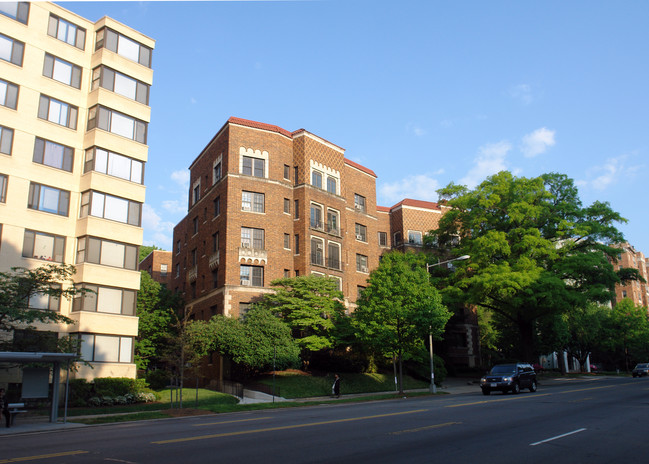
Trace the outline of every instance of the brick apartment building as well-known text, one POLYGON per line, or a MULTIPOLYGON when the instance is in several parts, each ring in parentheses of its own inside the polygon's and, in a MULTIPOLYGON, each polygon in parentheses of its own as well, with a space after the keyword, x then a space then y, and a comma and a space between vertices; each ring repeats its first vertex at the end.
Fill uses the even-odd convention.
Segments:
POLYGON ((139 270, 148 272, 155 281, 166 286, 168 289, 171 280, 172 258, 172 254, 170 251, 158 250, 152 250, 139 264, 139 270))
POLYGON ((625 298, 629 298, 637 305, 641 305, 645 307, 649 307, 649 264, 643 253, 638 251, 627 242, 620 247, 620 251, 617 257, 617 261, 612 263, 615 269, 626 268, 630 268, 637 269, 640 275, 646 282, 633 281, 626 284, 618 284, 615 289, 616 299, 613 303, 621 300, 625 298))
MULTIPOLYGON (((0 270, 6 271, 15 266, 33 268, 52 262, 76 265, 75 284, 95 291, 71 302, 42 295, 29 300, 30 307, 58 312, 76 321, 70 325, 41 325, 37 334, 20 330, 2 336, 13 341, 15 350, 18 339, 29 346, 33 340, 53 339, 70 333, 82 339, 81 355, 91 366, 81 365, 75 376, 90 379, 97 377, 135 377, 136 371, 133 361, 133 341, 138 332, 135 304, 140 278, 137 268, 138 248, 142 242, 141 211, 145 198, 144 167, 148 157, 147 128, 150 119, 149 92, 153 75, 151 61, 154 40, 107 16, 93 23, 55 4, 46 2, 5 2, 0 5, 0 270)), ((25 351, 44 351, 40 346, 25 351)))
MULTIPOLYGON (((231 117, 190 165, 190 187, 187 216, 174 228, 172 273, 170 288, 184 293, 187 307, 197 319, 208 319, 217 313, 235 317, 244 313, 257 298, 270 290, 270 282, 277 278, 316 274, 337 279, 347 307, 352 308, 372 269, 377 267, 382 253, 391 249, 421 248, 424 233, 435 227, 443 210, 435 203, 407 199, 390 208, 376 206, 376 173, 346 158, 344 149, 302 128, 292 133, 277 126, 231 117)), ((454 355, 460 363, 473 366, 477 359, 477 326, 466 318, 456 332, 465 331, 460 349, 454 355)), ((208 376, 222 379, 223 367, 214 359, 208 376)))

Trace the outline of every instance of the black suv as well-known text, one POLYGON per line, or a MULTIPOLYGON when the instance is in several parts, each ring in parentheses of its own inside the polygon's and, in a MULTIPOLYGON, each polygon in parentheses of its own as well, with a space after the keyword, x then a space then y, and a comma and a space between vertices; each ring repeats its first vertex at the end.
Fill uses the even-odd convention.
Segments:
POLYGON ((537 389, 536 373, 531 365, 527 363, 512 363, 510 364, 499 364, 494 366, 485 376, 481 378, 480 385, 484 395, 488 395, 493 391, 502 391, 504 394, 510 391, 515 394, 520 393, 521 388, 527 388, 534 393, 537 389))

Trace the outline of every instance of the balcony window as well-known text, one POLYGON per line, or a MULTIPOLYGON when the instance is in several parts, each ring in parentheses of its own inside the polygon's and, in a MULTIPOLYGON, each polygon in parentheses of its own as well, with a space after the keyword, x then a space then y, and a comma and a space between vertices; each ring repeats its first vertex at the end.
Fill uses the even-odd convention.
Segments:
POLYGON ((24 237, 22 255, 24 257, 63 263, 64 259, 65 245, 66 239, 62 236, 55 235, 29 230, 25 230, 24 237))
POLYGON ((47 77, 78 89, 80 88, 82 70, 81 67, 67 61, 61 59, 50 54, 45 53, 43 75, 47 77))
POLYGON ((12 151, 13 136, 14 132, 13 129, 8 128, 0 125, 0 152, 7 155, 11 155, 12 151))
POLYGON ((77 107, 41 94, 39 102, 38 117, 45 120, 76 130, 77 126, 78 109, 77 107))
POLYGON ((64 216, 68 216, 70 196, 70 192, 52 187, 34 183, 30 183, 28 201, 28 208, 32 209, 64 216))
POLYGON ((110 109, 100 106, 90 107, 87 130, 98 128, 130 139, 145 144, 147 139, 147 123, 110 109))
POLYGON ((419 231, 408 231, 408 243, 412 245, 422 245, 422 233, 419 231))
POLYGON ((87 191, 82 193, 81 200, 81 208, 80 217, 92 216, 111 220, 136 226, 140 226, 141 220, 141 203, 95 191, 87 191))
POLYGON ((108 90, 143 104, 148 105, 149 99, 149 85, 105 66, 99 66, 93 70, 93 77, 91 87, 91 91, 101 87, 108 90))
POLYGON ((84 284, 80 287, 91 291, 76 295, 73 301, 72 311, 75 312, 79 311, 94 312, 132 316, 135 315, 136 307, 136 291, 126 289, 100 286, 89 284, 84 284))
POLYGON ((151 64, 152 49, 141 44, 111 29, 105 27, 97 31, 95 51, 103 47, 116 53, 123 57, 143 65, 150 68, 151 64))
POLYGON ((264 250, 264 230, 252 228, 242 227, 241 230, 241 248, 250 248, 260 250, 264 250))
POLYGON ((74 148, 66 146, 47 140, 36 137, 35 141, 33 157, 33 162, 40 164, 67 171, 71 173, 73 168, 74 148))
POLYGON ((262 193, 243 191, 242 194, 242 211, 251 211, 255 212, 264 213, 265 209, 265 195, 262 193))
POLYGON ((263 275, 264 271, 263 267, 258 266, 240 265, 240 285, 245 286, 263 287, 263 275))
POLYGON ((77 248, 77 263, 91 263, 133 270, 137 269, 138 246, 111 241, 94 237, 86 236, 78 239, 77 248))
POLYGON ((327 267, 337 270, 341 270, 340 261, 340 244, 335 243, 331 241, 328 245, 327 256, 328 254, 327 261, 327 267))
POLYGON ((324 264, 324 255, 323 240, 315 238, 311 238, 311 264, 323 266, 324 264))
POLYGON ((22 66, 23 63, 24 43, 11 38, 5 35, 0 34, 0 59, 7 61, 18 66, 22 66))
POLYGON ((24 24, 27 24, 28 20, 29 12, 29 2, 0 2, 0 14, 7 16, 24 24))
POLYGON ((85 49, 85 44, 86 30, 54 15, 50 15, 48 26, 48 35, 83 50, 85 49))
POLYGON ((87 149, 85 154, 84 173, 94 171, 140 184, 143 183, 144 162, 97 147, 87 149))
POLYGON ((336 235, 340 236, 339 219, 339 213, 336 211, 328 209, 327 212, 327 232, 336 235))
MULTIPOLYGON (((17 100, 18 96, 19 86, 10 82, 0 79, 0 105, 16 110, 17 106, 17 100)), ((1 1, 0 5, 2 5, 1 1)))
POLYGON ((310 227, 319 230, 323 230, 322 213, 322 207, 315 204, 311 204, 310 213, 310 227))

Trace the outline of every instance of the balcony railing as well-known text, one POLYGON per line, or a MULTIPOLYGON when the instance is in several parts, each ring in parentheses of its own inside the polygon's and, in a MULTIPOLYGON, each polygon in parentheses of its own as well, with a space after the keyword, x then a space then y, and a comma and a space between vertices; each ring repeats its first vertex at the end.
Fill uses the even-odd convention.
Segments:
POLYGON ((311 263, 312 265, 316 265, 323 266, 324 264, 323 255, 320 253, 311 253, 311 263))
POLYGON ((334 235, 339 237, 341 236, 341 232, 340 228, 332 224, 329 224, 329 222, 326 226, 326 232, 329 234, 334 235))
POLYGON ((310 223, 310 227, 313 229, 317 230, 324 231, 324 224, 322 221, 322 220, 311 218, 310 223))
POLYGON ((267 259, 267 254, 268 256, 267 250, 263 249, 255 248, 251 248, 244 246, 239 247, 239 259, 244 258, 258 259, 261 262, 265 262, 267 259))
POLYGON ((209 258, 209 266, 211 270, 214 270, 219 265, 220 261, 220 253, 218 249, 216 252, 212 254, 209 258))
POLYGON ((331 269, 338 270, 340 270, 340 260, 337 258, 327 258, 327 267, 331 269))
POLYGON ((197 267, 195 264, 194 266, 190 268, 187 272, 187 281, 189 282, 193 282, 197 280, 197 267))

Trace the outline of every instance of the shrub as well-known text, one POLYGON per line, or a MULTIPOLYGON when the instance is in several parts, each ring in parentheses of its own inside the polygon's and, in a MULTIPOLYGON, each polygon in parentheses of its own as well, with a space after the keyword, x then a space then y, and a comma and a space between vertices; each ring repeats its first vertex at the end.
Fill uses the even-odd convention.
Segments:
POLYGON ((136 393, 146 391, 148 391, 146 380, 142 379, 120 378, 97 378, 93 381, 96 394, 100 396, 109 396, 113 397, 126 395, 128 393, 136 393))
POLYGON ((147 372, 146 377, 146 381, 150 386, 154 390, 162 390, 168 386, 171 382, 170 376, 168 372, 161 369, 157 369, 147 372))
POLYGON ((69 402, 71 406, 76 407, 80 407, 85 406, 88 401, 91 397, 95 396, 93 392, 93 384, 86 381, 86 379, 71 379, 69 382, 69 402))
POLYGON ((102 402, 100 398, 95 396, 88 399, 88 405, 93 407, 97 407, 101 406, 102 402))

